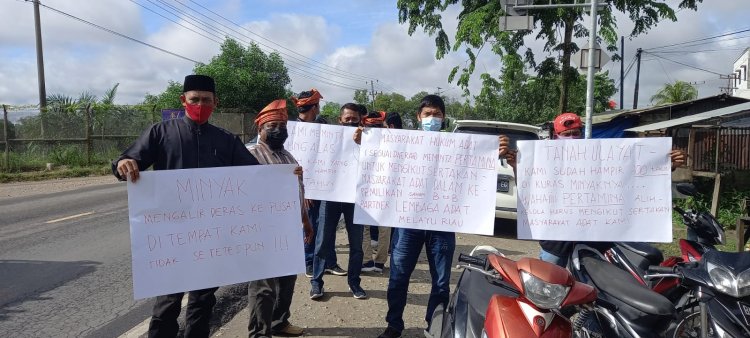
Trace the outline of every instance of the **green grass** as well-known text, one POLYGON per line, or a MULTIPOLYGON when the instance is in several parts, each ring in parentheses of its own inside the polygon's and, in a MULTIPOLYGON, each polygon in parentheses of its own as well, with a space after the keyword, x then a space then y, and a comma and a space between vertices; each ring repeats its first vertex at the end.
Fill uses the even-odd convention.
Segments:
POLYGON ((62 168, 48 171, 41 171, 19 172, 14 173, 0 172, 0 183, 4 183, 30 181, 37 181, 53 179, 77 177, 98 176, 111 174, 111 166, 96 165, 96 166, 66 168, 62 168))

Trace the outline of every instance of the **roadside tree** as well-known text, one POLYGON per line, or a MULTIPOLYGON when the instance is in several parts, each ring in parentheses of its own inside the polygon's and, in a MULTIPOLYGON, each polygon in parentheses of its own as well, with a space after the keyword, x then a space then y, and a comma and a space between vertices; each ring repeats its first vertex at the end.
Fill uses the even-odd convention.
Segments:
MULTIPOLYGON (((561 52, 560 65, 556 68, 560 69, 558 112, 569 110, 569 89, 576 70, 570 67, 570 56, 580 49, 571 39, 587 37, 590 31, 580 23, 584 17, 584 10, 579 8, 528 10, 529 15, 534 15, 534 30, 526 30, 513 32, 501 31, 499 27, 499 20, 504 14, 503 1, 481 0, 447 0, 443 1, 427 0, 399 0, 397 4, 400 22, 409 24, 409 34, 413 34, 419 26, 427 33, 435 36, 435 42, 437 47, 436 58, 441 60, 447 53, 464 48, 469 60, 464 66, 455 66, 447 78, 452 82, 458 75, 457 82, 468 94, 469 78, 474 74, 478 52, 488 49, 502 58, 507 55, 518 55, 529 69, 536 68, 535 53, 528 47, 524 49, 524 37, 535 33, 535 39, 545 41, 543 53, 561 52), (450 6, 461 6, 453 43, 443 28, 442 15, 450 6)), ((654 27, 662 20, 677 21, 675 10, 664 2, 649 0, 606 0, 599 12, 599 34, 612 52, 617 51, 616 44, 618 35, 615 11, 624 12, 635 25, 629 36, 633 37, 645 32, 654 27)), ((676 8, 697 10, 697 4, 703 0, 679 0, 676 8)), ((530 3, 548 3, 548 1, 534 0, 530 3)), ((622 57, 616 54, 612 59, 616 61, 622 57)))

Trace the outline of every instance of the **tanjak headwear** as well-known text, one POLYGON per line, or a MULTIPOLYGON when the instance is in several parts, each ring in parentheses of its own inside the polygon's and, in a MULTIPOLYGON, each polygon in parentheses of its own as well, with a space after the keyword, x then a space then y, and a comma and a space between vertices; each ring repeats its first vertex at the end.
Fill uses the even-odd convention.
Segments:
POLYGON ((262 109, 258 114, 255 120, 256 125, 259 126, 263 125, 265 123, 273 121, 288 121, 288 115, 286 105, 286 100, 282 99, 279 99, 272 102, 262 109))
POLYGON ((375 112, 371 112, 364 118, 363 125, 366 126, 373 126, 371 125, 383 126, 383 122, 385 121, 386 113, 382 111, 373 111, 375 112))
POLYGON ((183 93, 194 90, 201 91, 206 91, 211 92, 215 94, 215 84, 214 79, 208 76, 204 75, 189 75, 185 77, 183 87, 183 93))
POLYGON ((565 131, 573 129, 580 129, 583 125, 581 120, 579 116, 573 113, 568 112, 558 115, 554 120, 554 129, 555 135, 565 131))
POLYGON ((299 97, 291 97, 297 107, 299 107, 301 111, 306 111, 314 105, 318 104, 322 97, 319 91, 313 88, 309 91, 307 91, 300 93, 299 97))

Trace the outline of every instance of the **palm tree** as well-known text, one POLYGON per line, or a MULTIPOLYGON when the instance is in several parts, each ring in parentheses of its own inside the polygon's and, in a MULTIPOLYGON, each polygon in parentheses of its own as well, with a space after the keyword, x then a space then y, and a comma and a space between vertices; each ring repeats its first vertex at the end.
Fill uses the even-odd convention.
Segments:
POLYGON ((698 95, 697 89, 692 85, 683 81, 676 81, 672 83, 665 84, 663 88, 659 90, 656 94, 651 97, 651 102, 658 105, 687 101, 696 99, 698 95))

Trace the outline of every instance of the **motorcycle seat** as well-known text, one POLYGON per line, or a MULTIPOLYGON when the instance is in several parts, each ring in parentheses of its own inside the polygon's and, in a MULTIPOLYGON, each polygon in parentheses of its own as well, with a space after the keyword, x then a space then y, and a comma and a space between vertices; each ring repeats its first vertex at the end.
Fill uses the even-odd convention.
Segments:
POLYGON ((662 252, 658 249, 646 243, 632 242, 620 242, 619 245, 626 249, 646 258, 650 263, 650 265, 659 265, 664 260, 662 252))
POLYGON ((583 257, 581 261, 593 282, 600 292, 639 311, 653 315, 666 316, 670 316, 674 314, 674 306, 666 297, 647 288, 640 284, 627 272, 609 263, 593 257, 583 257))

